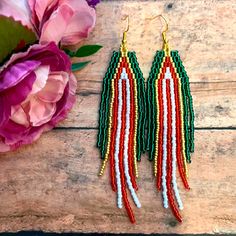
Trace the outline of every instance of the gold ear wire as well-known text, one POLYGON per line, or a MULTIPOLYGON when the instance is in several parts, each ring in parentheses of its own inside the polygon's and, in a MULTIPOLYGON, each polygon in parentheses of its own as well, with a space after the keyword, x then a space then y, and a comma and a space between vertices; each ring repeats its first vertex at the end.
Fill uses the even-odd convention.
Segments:
POLYGON ((169 55, 169 46, 166 34, 169 28, 168 22, 167 22, 166 18, 162 15, 161 14, 150 18, 146 18, 149 20, 153 20, 159 17, 161 17, 165 22, 165 28, 162 32, 163 44, 163 50, 167 53, 165 54, 169 55))
POLYGON ((123 21, 127 20, 127 26, 125 31, 123 31, 127 33, 129 30, 129 25, 130 27, 129 22, 130 22, 129 19, 129 15, 127 15, 122 19, 123 21))
POLYGON ((129 15, 128 15, 123 18, 122 19, 123 21, 127 20, 127 25, 126 29, 123 33, 123 35, 121 47, 121 51, 123 55, 126 55, 127 53, 127 32, 129 31, 130 23, 129 19, 129 15))

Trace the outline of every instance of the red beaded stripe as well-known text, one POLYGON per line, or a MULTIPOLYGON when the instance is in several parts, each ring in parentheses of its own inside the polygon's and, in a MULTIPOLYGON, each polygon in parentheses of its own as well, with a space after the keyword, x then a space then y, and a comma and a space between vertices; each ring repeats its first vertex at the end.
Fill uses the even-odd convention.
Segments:
POLYGON ((168 125, 167 132, 167 193, 170 206, 174 215, 179 222, 182 222, 182 218, 175 204, 172 189, 172 112, 171 103, 170 84, 170 80, 167 79, 166 81, 166 85, 167 103, 167 111, 168 109, 167 120, 168 125))
POLYGON ((131 223, 135 223, 135 220, 134 215, 129 203, 127 196, 125 179, 124 166, 123 153, 124 155, 124 139, 125 135, 126 119, 126 82, 124 79, 122 82, 122 98, 123 102, 122 111, 122 122, 120 140, 119 161, 119 165, 120 169, 121 179, 122 195, 124 204, 127 211, 127 213, 131 222, 131 223))
POLYGON ((163 128, 164 130, 163 123, 163 115, 164 117, 163 108, 163 102, 162 85, 162 81, 164 78, 165 73, 167 64, 166 65, 166 60, 163 65, 162 71, 160 77, 158 81, 158 91, 159 109, 159 126, 158 151, 158 155, 157 172, 158 170, 157 177, 157 189, 160 190, 161 190, 162 174, 162 168, 163 150, 163 128))
POLYGON ((115 172, 115 162, 114 158, 115 150, 115 142, 117 129, 117 125, 118 107, 118 82, 120 78, 122 71, 122 62, 121 63, 117 73, 116 78, 114 82, 114 103, 113 108, 112 127, 111 137, 110 154, 110 168, 111 184, 113 191, 117 191, 116 181, 115 172))
POLYGON ((182 152, 181 147, 182 149, 181 124, 181 114, 180 105, 179 92, 179 88, 178 79, 174 70, 174 68, 172 64, 170 62, 170 69, 172 77, 174 81, 175 103, 176 101, 176 135, 177 153, 177 159, 178 169, 185 188, 188 189, 190 189, 186 176, 184 172, 183 161, 182 152))

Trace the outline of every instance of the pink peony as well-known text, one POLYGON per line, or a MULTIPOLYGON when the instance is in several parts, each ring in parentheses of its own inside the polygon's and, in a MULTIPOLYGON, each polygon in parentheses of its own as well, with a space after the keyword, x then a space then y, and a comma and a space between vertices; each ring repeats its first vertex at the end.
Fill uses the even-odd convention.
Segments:
POLYGON ((34 27, 38 34, 40 38, 40 43, 46 43, 52 41, 66 45, 70 45, 75 44, 86 38, 93 28, 95 24, 96 15, 94 9, 88 5, 87 0, 28 0, 29 5, 31 9, 32 15, 32 20, 34 27))
POLYGON ((41 43, 47 43, 53 41, 57 43, 61 42, 61 44, 66 45, 71 45, 76 44, 88 36, 88 35, 94 27, 96 18, 95 9, 89 6, 86 0, 0 0, 0 14, 9 17, 13 17, 14 20, 21 21, 22 24, 35 31, 39 38, 41 43))
POLYGON ((76 80, 71 71, 71 62, 67 55, 57 47, 55 43, 52 42, 44 45, 34 45, 29 48, 27 52, 13 54, 9 61, 0 69, 0 122, 0 152, 13 150, 23 144, 28 144, 39 138, 42 133, 51 129, 60 121, 65 118, 75 102, 76 80))

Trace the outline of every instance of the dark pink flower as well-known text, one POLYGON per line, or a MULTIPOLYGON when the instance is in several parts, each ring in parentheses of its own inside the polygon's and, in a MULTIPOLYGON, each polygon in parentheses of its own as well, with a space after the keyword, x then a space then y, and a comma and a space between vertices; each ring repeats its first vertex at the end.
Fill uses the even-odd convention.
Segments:
POLYGON ((22 145, 31 143, 38 138, 45 131, 52 129, 57 123, 65 118, 75 102, 76 80, 74 76, 71 72, 71 62, 67 55, 57 47, 55 43, 50 43, 43 45, 34 45, 29 48, 27 52, 13 54, 11 58, 0 70, 0 123, 0 152, 12 150, 22 145))

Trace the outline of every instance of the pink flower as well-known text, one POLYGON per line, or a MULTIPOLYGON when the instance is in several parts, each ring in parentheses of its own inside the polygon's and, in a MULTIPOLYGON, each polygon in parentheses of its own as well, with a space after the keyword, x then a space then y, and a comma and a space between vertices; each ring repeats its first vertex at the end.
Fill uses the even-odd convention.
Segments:
POLYGON ((66 45, 70 45, 75 44, 86 38, 93 28, 95 24, 95 17, 96 19, 95 10, 89 6, 86 0, 28 0, 29 5, 31 9, 32 15, 32 21, 35 28, 40 38, 40 43, 46 43, 52 41, 66 45))
POLYGON ((21 22, 22 24, 35 31, 39 38, 41 43, 47 43, 53 41, 58 44, 60 42, 64 45, 71 45, 76 44, 88 36, 89 33, 91 32, 95 25, 96 16, 94 8, 89 6, 86 0, 0 0, 0 14, 8 17, 12 17, 16 20, 21 22))
POLYGON ((64 119, 72 107, 75 101, 76 82, 75 78, 71 72, 71 64, 67 55, 62 51, 53 42, 45 45, 34 45, 29 48, 27 52, 13 54, 11 58, 0 70, 0 107, 0 152, 12 150, 24 144, 28 144, 39 138, 42 133, 51 129, 60 121, 64 119))

